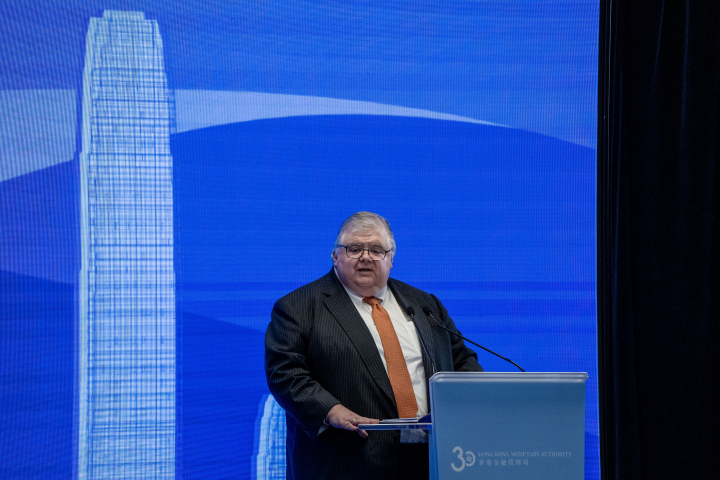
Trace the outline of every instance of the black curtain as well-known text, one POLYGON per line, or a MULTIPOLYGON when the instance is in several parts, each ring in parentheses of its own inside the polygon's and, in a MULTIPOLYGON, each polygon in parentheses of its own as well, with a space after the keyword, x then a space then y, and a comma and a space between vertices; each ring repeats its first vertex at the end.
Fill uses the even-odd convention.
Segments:
POLYGON ((720 1, 606 0, 601 5, 598 171, 598 318, 602 470, 604 479, 677 479, 720 478, 718 371, 720 346, 720 144, 720 1))

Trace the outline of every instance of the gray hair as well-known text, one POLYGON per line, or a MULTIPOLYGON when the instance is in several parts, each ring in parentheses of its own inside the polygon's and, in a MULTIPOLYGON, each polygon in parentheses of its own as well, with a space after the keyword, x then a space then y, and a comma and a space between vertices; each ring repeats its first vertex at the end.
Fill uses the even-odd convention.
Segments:
POLYGON ((359 230, 367 230, 377 228, 384 228, 388 238, 390 251, 394 256, 396 246, 393 233, 387 220, 383 217, 374 213, 365 211, 361 211, 354 214, 349 217, 342 223, 334 244, 333 252, 337 250, 342 243, 342 238, 350 229, 359 230))

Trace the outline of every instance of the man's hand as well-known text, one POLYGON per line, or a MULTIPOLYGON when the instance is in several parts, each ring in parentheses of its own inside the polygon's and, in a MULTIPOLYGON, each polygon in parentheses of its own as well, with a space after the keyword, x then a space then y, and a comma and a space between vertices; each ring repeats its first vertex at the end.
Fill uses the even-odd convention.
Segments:
POLYGON ((367 438, 368 434, 366 431, 357 429, 359 424, 379 424, 379 419, 372 419, 361 416, 353 412, 340 404, 333 407, 328 413, 326 419, 327 423, 336 428, 340 428, 352 431, 356 431, 363 438, 367 438))

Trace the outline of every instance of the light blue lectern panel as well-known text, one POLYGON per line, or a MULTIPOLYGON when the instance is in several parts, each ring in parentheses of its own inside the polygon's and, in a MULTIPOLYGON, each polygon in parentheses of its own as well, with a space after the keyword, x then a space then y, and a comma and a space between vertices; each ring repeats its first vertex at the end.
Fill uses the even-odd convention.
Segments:
POLYGON ((430 380, 432 421, 431 440, 431 478, 456 480, 480 478, 487 479, 584 479, 585 384, 587 373, 437 373, 430 380))

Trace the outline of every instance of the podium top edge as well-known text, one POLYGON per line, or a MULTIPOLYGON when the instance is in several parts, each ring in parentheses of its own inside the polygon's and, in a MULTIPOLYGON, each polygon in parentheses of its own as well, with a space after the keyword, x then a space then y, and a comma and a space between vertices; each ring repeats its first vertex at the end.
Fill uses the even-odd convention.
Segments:
POLYGON ((430 383, 447 382, 469 382, 478 383, 483 382, 502 383, 585 383, 588 378, 588 374, 584 372, 440 372, 433 375, 430 380, 430 383))

